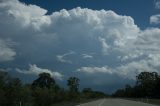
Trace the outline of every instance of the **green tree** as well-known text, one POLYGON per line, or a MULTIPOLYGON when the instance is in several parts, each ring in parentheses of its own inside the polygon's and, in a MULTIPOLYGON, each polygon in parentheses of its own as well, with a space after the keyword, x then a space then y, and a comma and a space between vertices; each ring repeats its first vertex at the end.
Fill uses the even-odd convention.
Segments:
POLYGON ((9 81, 10 77, 7 72, 3 71, 5 70, 0 70, 0 87, 1 89, 4 88, 9 81))
POLYGON ((70 91, 73 92, 78 92, 79 86, 79 79, 75 77, 70 77, 68 80, 67 86, 68 85, 70 91))
POLYGON ((26 84, 28 85, 23 85, 21 88, 20 92, 21 98, 21 102, 22 106, 29 106, 34 103, 31 102, 33 102, 32 91, 31 92, 31 87, 30 86, 32 85, 30 85, 26 84))
POLYGON ((8 77, 9 77, 7 72, 6 72, 2 70, 0 70, 0 106, 4 106, 7 100, 6 101, 5 92, 5 88, 6 84, 8 81, 8 77))
POLYGON ((54 102, 54 93, 52 89, 44 88, 36 87, 34 90, 33 94, 34 100, 34 105, 37 106, 52 106, 54 102))
POLYGON ((125 89, 120 89, 116 91, 113 95, 113 96, 118 97, 133 97, 137 98, 144 97, 159 98, 160 96, 159 85, 160 87, 160 77, 157 72, 141 72, 137 77, 136 75, 137 80, 136 81, 136 85, 133 87, 129 86, 131 85, 126 85, 125 89))
POLYGON ((33 88, 37 87, 44 88, 49 88, 55 85, 55 81, 52 77, 51 79, 51 75, 48 73, 41 73, 40 75, 39 73, 39 78, 33 81, 32 86, 33 88))
POLYGON ((92 96, 93 92, 91 88, 84 88, 82 91, 84 98, 89 98, 87 99, 92 98, 92 96))
POLYGON ((38 106, 50 106, 57 102, 62 100, 63 99, 62 97, 62 93, 60 88, 56 83, 53 77, 52 79, 49 73, 41 73, 37 79, 33 81, 32 86, 33 90, 32 88, 32 94, 34 101, 35 105, 38 106))
POLYGON ((7 101, 7 105, 13 106, 19 103, 20 101, 21 103, 21 92, 20 94, 22 86, 21 81, 17 78, 14 78, 10 79, 10 80, 7 84, 5 88, 5 94, 7 101))
POLYGON ((146 97, 144 96, 150 97, 154 95, 154 93, 156 82, 158 78, 158 73, 154 72, 141 72, 137 77, 137 81, 136 86, 139 86, 139 88, 141 91, 141 96, 146 97))
POLYGON ((125 97, 125 90, 123 89, 118 89, 113 95, 113 97, 125 97))
POLYGON ((134 90, 131 86, 127 84, 125 87, 125 97, 133 97, 134 95, 134 90))
POLYGON ((155 90, 154 91, 154 95, 156 98, 160 98, 160 92, 159 88, 160 86, 160 77, 159 75, 156 81, 155 90))
POLYGON ((20 94, 22 86, 20 79, 16 78, 12 78, 8 73, 4 71, 0 71, 0 103, 1 101, 0 105, 3 106, 3 105, 5 106, 7 105, 11 106, 16 104, 20 102, 21 100, 21 92, 20 94))
POLYGON ((79 91, 79 82, 80 80, 76 77, 71 77, 66 81, 68 81, 67 84, 69 88, 69 99, 74 100, 78 99, 79 93, 78 89, 79 91))

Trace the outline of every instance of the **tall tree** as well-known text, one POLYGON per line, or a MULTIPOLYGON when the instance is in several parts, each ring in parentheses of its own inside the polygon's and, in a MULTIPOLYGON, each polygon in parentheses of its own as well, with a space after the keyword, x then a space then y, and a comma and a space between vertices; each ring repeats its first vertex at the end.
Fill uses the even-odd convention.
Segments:
POLYGON ((37 79, 33 81, 32 86, 33 90, 32 88, 32 95, 34 99, 35 106, 51 106, 56 102, 62 98, 59 98, 59 96, 63 96, 58 92, 60 92, 60 88, 55 82, 54 77, 53 79, 49 73, 41 73, 37 79))
POLYGON ((141 90, 141 96, 145 97, 143 96, 149 96, 150 97, 154 95, 155 85, 156 85, 156 81, 158 78, 158 73, 154 72, 141 72, 137 77, 137 85, 136 85, 137 87, 138 85, 141 90))
POLYGON ((154 92, 154 95, 156 98, 160 98, 160 91, 159 86, 160 88, 160 77, 159 75, 156 81, 156 84, 154 92))
POLYGON ((70 91, 73 92, 78 92, 79 86, 79 79, 75 77, 70 77, 68 80, 67 86, 68 85, 70 91))
POLYGON ((33 80, 32 87, 34 87, 47 88, 49 88, 55 85, 55 81, 52 77, 51 79, 51 75, 48 73, 41 73, 40 75, 39 73, 39 78, 34 81, 33 80))
POLYGON ((8 78, 8 73, 2 70, 0 70, 0 105, 3 106, 4 106, 6 101, 5 92, 6 89, 5 88, 8 78))
POLYGON ((9 83, 9 79, 10 77, 7 72, 6 72, 2 70, 0 70, 0 88, 3 88, 7 83, 8 81, 9 83))
POLYGON ((69 88, 69 99, 72 100, 78 100, 78 97, 79 93, 78 95, 79 91, 78 93, 79 85, 79 79, 76 77, 71 77, 68 79, 68 83, 67 84, 69 88))
POLYGON ((21 101, 21 97, 20 93, 22 85, 20 79, 16 78, 12 78, 8 73, 4 71, 0 71, 0 103, 1 101, 0 105, 9 105, 11 106, 16 104, 17 103, 21 101))
POLYGON ((7 83, 5 90, 5 94, 7 101, 7 105, 13 106, 20 103, 18 102, 21 102, 21 91, 22 85, 20 79, 16 78, 12 78, 10 81, 10 82, 7 83))

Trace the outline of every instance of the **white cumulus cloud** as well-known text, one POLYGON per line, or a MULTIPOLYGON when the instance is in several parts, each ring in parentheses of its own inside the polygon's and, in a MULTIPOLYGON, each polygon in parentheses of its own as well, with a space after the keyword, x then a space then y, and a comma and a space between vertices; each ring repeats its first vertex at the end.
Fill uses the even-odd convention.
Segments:
POLYGON ((152 15, 150 18, 150 23, 153 24, 160 24, 160 14, 156 14, 158 15, 152 15))
POLYGON ((113 72, 111 69, 106 66, 104 67, 82 67, 78 69, 77 68, 77 72, 81 72, 93 74, 101 73, 105 73, 112 74, 113 72))
MULTIPOLYGON (((0 27, 0 39, 10 39, 18 44, 13 47, 3 40, 0 40, 0 61, 12 60, 17 53, 22 54, 17 58, 22 61, 37 62, 36 64, 40 62, 46 62, 47 65, 49 62, 53 62, 53 58, 50 57, 56 57, 54 62, 59 66, 63 63, 73 63, 68 65, 74 65, 74 67, 82 67, 78 69, 80 73, 81 72, 96 73, 105 73, 109 75, 114 74, 118 75, 122 77, 132 78, 137 73, 147 70, 158 71, 156 70, 160 67, 159 63, 160 59, 159 57, 160 49, 160 28, 147 28, 142 30, 134 23, 134 19, 132 17, 118 14, 111 10, 94 10, 86 8, 77 7, 70 10, 63 9, 59 11, 54 12, 48 15, 47 10, 35 5, 27 5, 17 0, 0 0, 0 24, 4 27, 0 27), (72 50, 76 53, 73 57, 73 52, 66 53, 66 51, 69 51, 72 50), (93 58, 88 61, 84 60, 84 58, 93 58), (86 67, 84 66, 92 65, 94 67, 86 67), (94 53, 94 59, 90 53, 94 53)), ((41 69, 35 65, 31 65, 28 71, 18 69, 19 72, 24 73, 28 73, 37 74, 44 71, 48 72, 52 74, 52 76, 60 76, 62 75, 47 69, 41 69)), ((159 15, 153 15, 150 20, 151 23, 158 24, 159 22, 159 15)), ((14 62, 16 63, 16 58, 14 62)))
POLYGON ((147 71, 148 72, 159 72, 156 69, 151 66, 148 65, 152 62, 154 61, 150 60, 140 60, 142 61, 135 62, 131 62, 127 64, 119 66, 115 68, 111 68, 107 66, 99 67, 82 67, 76 70, 78 72, 86 74, 97 75, 101 74, 105 75, 103 74, 110 75, 116 75, 122 78, 134 80, 136 80, 136 76, 141 72, 147 71))
POLYGON ((61 73, 52 71, 52 70, 40 68, 35 65, 35 64, 31 65, 28 66, 30 66, 28 70, 22 70, 17 68, 16 71, 20 73, 27 74, 39 75, 41 73, 46 72, 44 73, 49 73, 52 77, 62 80, 63 76, 61 73))

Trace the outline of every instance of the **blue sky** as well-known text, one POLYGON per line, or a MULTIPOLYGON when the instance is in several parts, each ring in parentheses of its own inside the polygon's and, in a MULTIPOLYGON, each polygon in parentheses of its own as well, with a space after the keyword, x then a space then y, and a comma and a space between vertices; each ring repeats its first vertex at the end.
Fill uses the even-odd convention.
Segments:
POLYGON ((55 11, 58 11, 62 9, 72 9, 77 7, 88 8, 96 10, 100 10, 103 9, 108 10, 112 10, 116 12, 118 14, 124 15, 131 16, 134 18, 136 24, 140 26, 143 29, 149 26, 150 26, 149 21, 149 19, 151 15, 159 13, 159 10, 155 9, 155 2, 157 1, 151 0, 138 0, 140 1, 134 0, 123 0, 119 1, 115 0, 91 0, 93 1, 87 0, 63 0, 45 1, 44 3, 44 0, 19 0, 28 4, 35 4, 39 6, 48 10, 48 14, 50 14, 55 11))
POLYGON ((32 81, 42 72, 47 72, 51 74, 61 86, 65 87, 67 78, 71 76, 77 76, 80 80, 80 88, 91 87, 95 90, 99 90, 110 93, 115 91, 117 89, 122 87, 126 84, 134 84, 136 75, 143 71, 155 71, 159 73, 160 63, 160 27, 160 0, 91 0, 56 0, 52 1, 36 0, 1 0, 0 4, 0 69, 5 70, 15 76, 21 78, 23 81, 28 83, 32 81))

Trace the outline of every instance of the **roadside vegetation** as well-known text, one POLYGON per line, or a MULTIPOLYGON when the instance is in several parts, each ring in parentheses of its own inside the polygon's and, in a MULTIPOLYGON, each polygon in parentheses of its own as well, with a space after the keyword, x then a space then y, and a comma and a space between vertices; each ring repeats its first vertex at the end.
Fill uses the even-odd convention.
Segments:
POLYGON ((67 84, 68 88, 65 89, 59 86, 53 78, 47 73, 43 73, 39 74, 39 77, 29 84, 23 84, 19 78, 14 78, 9 75, 6 71, 0 71, 0 106, 76 106, 74 105, 83 102, 85 102, 96 99, 101 98, 107 97, 107 95, 103 93, 98 91, 94 91, 90 88, 84 88, 81 92, 79 89, 80 80, 76 77, 71 77, 67 80, 67 84))
MULTIPOLYGON (((88 102, 96 99, 109 97, 109 95, 106 94, 102 92, 92 90, 92 88, 85 88, 81 91, 79 90, 80 80, 76 77, 72 77, 68 78, 66 86, 67 84, 68 88, 63 88, 59 86, 49 73, 41 73, 34 81, 29 84, 23 84, 19 78, 14 78, 11 76, 5 71, 0 71, 0 106, 74 106, 80 103, 88 102)), ((110 96, 110 97, 121 98, 126 98, 132 100, 140 101, 144 102, 149 103, 160 105, 160 76, 155 72, 141 72, 136 78, 136 83, 134 86, 126 85, 123 89, 119 89, 114 93, 110 96)))
POLYGON ((123 89, 119 89, 111 96, 115 97, 126 98, 132 100, 140 101, 144 102, 149 103, 160 105, 160 74, 159 76, 157 72, 141 72, 136 78, 136 84, 134 86, 126 85, 123 89))

